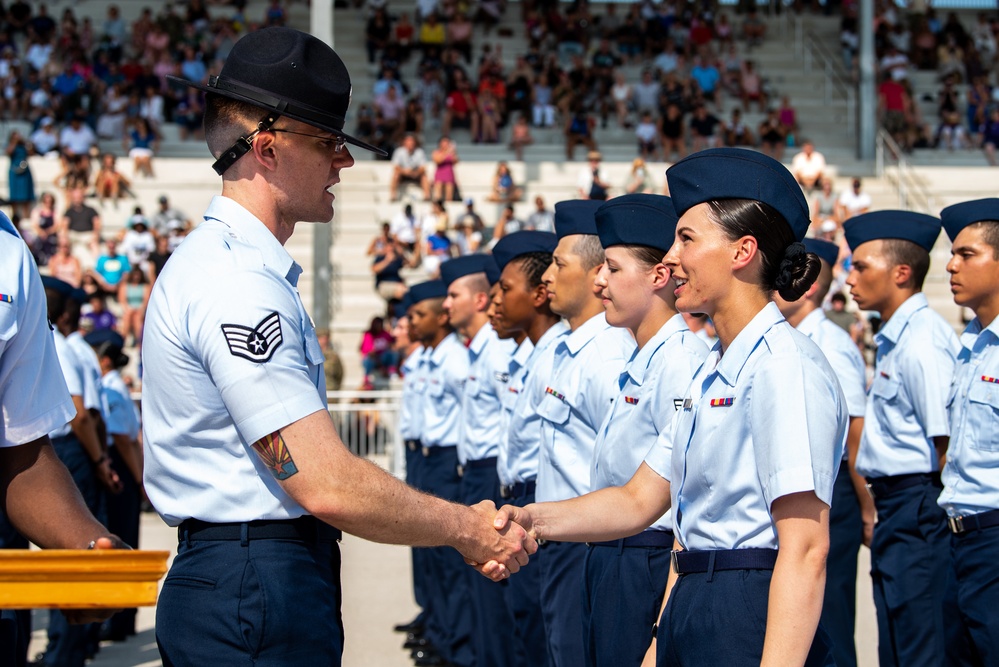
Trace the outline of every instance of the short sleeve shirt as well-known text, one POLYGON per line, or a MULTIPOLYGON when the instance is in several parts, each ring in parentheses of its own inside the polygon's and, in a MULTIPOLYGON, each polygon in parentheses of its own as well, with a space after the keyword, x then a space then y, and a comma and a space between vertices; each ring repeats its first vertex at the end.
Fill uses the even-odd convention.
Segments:
POLYGON ((48 325, 44 289, 32 256, 6 215, 0 213, 0 404, 4 418, 0 426, 0 447, 10 447, 32 442, 70 421, 75 416, 75 409, 62 374, 54 343, 53 334, 48 325))
POLYGON ((459 442, 461 410, 464 385, 468 375, 469 361, 467 351, 456 333, 451 333, 436 347, 426 352, 426 390, 423 403, 423 444, 430 447, 445 446, 457 446, 459 442))
MULTIPOLYGON (((715 345, 695 375, 672 427, 671 489, 674 532, 685 550, 718 550, 748 548, 778 548, 777 533, 770 512, 773 501, 790 494, 812 491, 825 504, 831 504, 833 486, 842 457, 847 425, 846 402, 832 368, 817 346, 785 321, 774 303, 769 304, 739 333, 722 356, 721 343, 715 345)), ((645 461, 658 472, 661 453, 654 450, 645 461)))
POLYGON ((877 347, 875 371, 869 392, 863 433, 855 465, 858 473, 869 478, 906 474, 936 472, 939 466, 933 437, 950 435, 947 405, 960 343, 952 328, 939 314, 929 308, 925 294, 917 293, 903 303, 875 336, 877 347))
POLYGON ((403 376, 402 396, 400 407, 400 419, 399 426, 402 438, 406 440, 417 440, 421 439, 422 415, 422 396, 425 388, 424 365, 424 354, 425 350, 422 346, 409 355, 402 364, 401 369, 403 376))
MULTIPOLYGON (((58 330, 54 330, 52 334, 59 365, 67 388, 71 397, 79 396, 82 400, 85 392, 86 378, 86 373, 84 364, 63 335, 58 330)), ((60 425, 49 433, 51 438, 65 437, 71 433, 71 426, 66 423, 60 425)))
POLYGON ((393 165, 408 170, 419 168, 426 164, 426 158, 424 150, 418 147, 411 152, 407 151, 404 147, 401 146, 393 152, 392 159, 393 165))
POLYGON ((205 220, 173 254, 153 288, 146 317, 142 352, 144 369, 142 405, 145 458, 144 481, 150 501, 168 524, 177 525, 188 517, 213 522, 237 522, 262 519, 288 519, 303 515, 306 511, 285 493, 250 444, 326 407, 324 357, 312 324, 295 287, 302 270, 261 221, 232 199, 215 196, 205 215, 205 220))
POLYGON ((139 420, 135 405, 131 398, 128 388, 118 371, 113 370, 102 376, 101 385, 107 402, 108 410, 106 425, 108 436, 108 444, 114 446, 112 435, 125 435, 131 440, 137 440, 139 435, 139 420))
POLYGON ((464 384, 461 417, 461 435, 458 446, 459 463, 464 464, 469 460, 479 460, 497 456, 503 425, 501 397, 508 377, 510 360, 515 348, 513 341, 499 339, 493 327, 487 323, 476 334, 469 343, 468 349, 469 365, 468 374, 464 384))

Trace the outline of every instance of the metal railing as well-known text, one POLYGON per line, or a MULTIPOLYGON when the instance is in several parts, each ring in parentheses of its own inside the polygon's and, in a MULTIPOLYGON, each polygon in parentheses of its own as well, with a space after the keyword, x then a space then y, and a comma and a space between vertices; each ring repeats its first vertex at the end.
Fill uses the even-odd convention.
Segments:
POLYGON ((373 390, 369 391, 331 391, 327 393, 328 409, 339 436, 350 451, 359 456, 386 461, 389 472, 397 474, 402 470, 403 450, 402 438, 398 427, 401 402, 401 390, 373 390))
POLYGON ((839 57, 829 51, 822 38, 804 24, 804 19, 796 16, 793 20, 794 26, 794 50, 801 60, 803 69, 807 74, 816 71, 823 71, 823 103, 828 106, 840 100, 845 104, 846 128, 851 134, 856 130, 857 117, 857 95, 856 86, 852 80, 842 72, 839 57))
POLYGON ((888 182, 896 190, 899 209, 928 213, 932 210, 933 196, 916 175, 906 159, 902 149, 886 130, 881 128, 876 135, 875 168, 876 176, 888 182))

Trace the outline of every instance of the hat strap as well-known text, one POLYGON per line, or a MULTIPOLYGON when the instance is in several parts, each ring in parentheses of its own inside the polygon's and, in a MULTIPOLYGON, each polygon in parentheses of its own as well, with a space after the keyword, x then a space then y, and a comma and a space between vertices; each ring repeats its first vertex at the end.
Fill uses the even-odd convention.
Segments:
MULTIPOLYGON (((262 120, 258 122, 257 127, 252 133, 242 136, 213 163, 212 168, 218 175, 222 175, 239 159, 244 155, 251 150, 253 140, 258 133, 269 130, 276 120, 280 119, 281 113, 269 113, 262 120)), ((286 105, 286 103, 281 102, 281 111, 286 105)))

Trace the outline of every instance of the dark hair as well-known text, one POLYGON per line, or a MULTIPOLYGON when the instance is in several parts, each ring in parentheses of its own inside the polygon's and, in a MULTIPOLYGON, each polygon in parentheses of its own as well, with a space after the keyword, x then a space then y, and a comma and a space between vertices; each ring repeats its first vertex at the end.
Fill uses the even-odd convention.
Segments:
POLYGON ((216 158, 233 145, 239 137, 252 131, 253 124, 258 121, 268 112, 253 105, 214 94, 209 94, 206 98, 205 110, 203 121, 206 142, 212 155, 216 158))
POLYGON ((47 302, 47 309, 48 319, 53 323, 57 322, 65 312, 67 303, 69 299, 65 296, 54 289, 46 287, 45 291, 47 302))
POLYGON ((660 249, 649 246, 641 245, 629 245, 625 246, 633 258, 646 268, 650 269, 658 264, 662 263, 666 253, 660 249))
POLYGON ((968 226, 977 228, 981 230, 982 240, 992 248, 993 254, 993 259, 999 259, 999 220, 982 220, 968 226))
POLYGON ((551 253, 536 251, 517 256, 510 263, 516 262, 525 276, 530 287, 534 288, 542 284, 542 277, 553 261, 551 253))
POLYGON ((906 265, 910 267, 912 274, 912 284, 917 290, 922 288, 924 281, 929 269, 930 261, 930 256, 927 250, 911 241, 900 239, 884 239, 882 250, 883 254, 892 266, 906 265))
POLYGON ((836 302, 841 302, 845 304, 847 300, 846 296, 841 292, 836 292, 830 297, 831 301, 836 302))
POLYGON ((806 252, 804 245, 796 240, 787 221, 771 206, 763 202, 747 199, 727 199, 707 201, 712 219, 721 226, 729 239, 735 240, 745 236, 753 236, 757 241, 762 262, 761 277, 762 286, 768 292, 776 291, 786 301, 795 301, 805 293, 817 278, 821 267, 821 262, 815 254, 806 252))

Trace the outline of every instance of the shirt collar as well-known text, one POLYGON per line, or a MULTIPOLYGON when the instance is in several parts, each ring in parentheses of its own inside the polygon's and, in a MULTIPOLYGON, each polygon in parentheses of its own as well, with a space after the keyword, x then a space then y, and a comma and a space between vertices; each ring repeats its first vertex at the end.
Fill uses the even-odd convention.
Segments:
MULTIPOLYGON (((775 325, 782 322, 784 318, 777 306, 771 301, 758 313, 754 317, 736 337, 722 356, 716 370, 730 386, 734 386, 748 359, 766 333, 775 325)), ((720 349, 720 341, 715 348, 720 349)))
POLYGON ((821 308, 817 308, 813 311, 804 317, 796 328, 800 332, 810 337, 819 330, 822 322, 827 319, 824 312, 821 308))
POLYGON ((474 355, 480 355, 493 333, 493 328, 490 323, 486 322, 479 330, 469 343, 468 348, 474 355))
POLYGON ((682 315, 678 314, 666 321, 656 334, 640 349, 636 349, 623 374, 629 376, 634 384, 641 386, 650 363, 657 350, 670 338, 675 334, 689 329, 682 315))
POLYGON ((976 317, 966 327, 960 338, 962 346, 972 351, 977 342, 986 332, 991 335, 993 339, 999 339, 999 317, 992 321, 988 326, 983 328, 980 320, 976 317))
POLYGON ((576 354, 599 333, 609 326, 606 321, 605 313, 602 312, 588 320, 577 329, 568 335, 563 343, 572 355, 576 354))
POLYGON ((453 345, 462 345, 456 332, 452 332, 435 347, 430 352, 428 358, 431 364, 436 366, 442 364, 449 351, 453 345))
POLYGON ((885 339, 893 343, 897 342, 912 316, 918 311, 928 306, 927 297, 921 292, 917 292, 904 301, 878 333, 876 337, 878 341, 885 339))
POLYGON ((534 349, 537 350, 543 350, 557 338, 562 335, 567 331, 567 327, 563 321, 559 321, 547 330, 538 341, 534 349))
POLYGON ((523 341, 519 344, 511 358, 511 363, 518 367, 522 367, 527 361, 534 349, 534 345, 531 343, 530 338, 525 337, 523 341))
POLYGON ((261 253, 264 264, 286 278, 291 285, 297 286, 297 282, 303 271, 301 266, 296 263, 284 247, 262 222, 236 201, 218 194, 212 200, 204 215, 205 219, 215 220, 230 228, 261 253))

